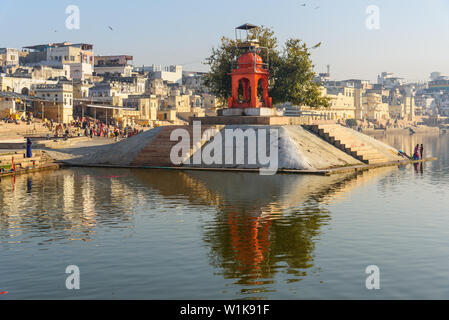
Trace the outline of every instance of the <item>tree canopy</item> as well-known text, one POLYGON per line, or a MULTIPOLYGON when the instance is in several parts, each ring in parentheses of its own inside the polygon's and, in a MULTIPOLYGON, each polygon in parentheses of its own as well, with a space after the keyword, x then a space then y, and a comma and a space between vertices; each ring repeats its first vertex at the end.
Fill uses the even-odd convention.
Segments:
MULTIPOLYGON (((254 36, 256 32, 258 33, 259 43, 261 47, 266 47, 268 52, 270 80, 269 84, 269 94, 272 98, 274 104, 288 102, 294 105, 305 106, 313 108, 329 107, 329 99, 321 95, 320 84, 314 80, 315 76, 314 67, 310 58, 310 50, 300 39, 289 39, 282 48, 279 48, 277 39, 274 34, 274 30, 262 26, 255 29, 250 30, 250 36, 254 36)), ((205 64, 210 66, 210 72, 205 75, 205 85, 220 99, 225 102, 231 94, 231 77, 229 74, 232 70, 232 62, 245 52, 236 46, 236 40, 231 39, 226 37, 222 37, 220 47, 212 49, 211 55, 206 59, 205 64)), ((266 56, 262 55, 262 59, 266 60, 266 56)))

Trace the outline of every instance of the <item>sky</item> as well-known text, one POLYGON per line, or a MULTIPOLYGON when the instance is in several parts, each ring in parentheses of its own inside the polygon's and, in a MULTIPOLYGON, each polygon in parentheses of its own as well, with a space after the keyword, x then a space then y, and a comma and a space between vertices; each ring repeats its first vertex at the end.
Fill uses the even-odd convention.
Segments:
POLYGON ((409 81, 428 80, 430 73, 436 70, 449 75, 449 0, 297 0, 131 0, 126 1, 108 0, 39 0, 0 0, 0 47, 21 48, 25 46, 63 41, 92 43, 96 54, 107 55, 129 54, 134 56, 134 66, 181 64, 185 70, 198 71, 207 71, 207 67, 202 63, 214 47, 219 46, 221 36, 234 37, 234 28, 246 22, 271 27, 276 34, 281 45, 289 38, 298 38, 306 42, 310 47, 321 41, 322 46, 313 50, 311 56, 316 72, 326 72, 326 65, 330 64, 331 78, 335 80, 352 78, 374 80, 383 71, 388 71, 409 81), (70 5, 77 5, 80 10, 80 30, 66 29, 66 7, 70 5), (375 5, 378 9, 378 15, 373 15, 373 11, 367 13, 367 7, 375 5), (367 28, 367 22, 378 21, 378 28, 367 28))

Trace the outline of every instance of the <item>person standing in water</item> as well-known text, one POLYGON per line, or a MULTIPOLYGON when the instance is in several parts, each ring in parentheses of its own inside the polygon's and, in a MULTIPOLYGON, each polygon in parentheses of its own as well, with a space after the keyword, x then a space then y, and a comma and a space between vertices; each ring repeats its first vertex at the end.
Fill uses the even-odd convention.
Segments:
POLYGON ((419 150, 419 145, 418 143, 415 147, 413 155, 413 160, 418 160, 420 159, 419 150))
POLYGON ((420 159, 423 159, 423 153, 424 149, 423 148, 423 144, 421 144, 420 147, 420 159))

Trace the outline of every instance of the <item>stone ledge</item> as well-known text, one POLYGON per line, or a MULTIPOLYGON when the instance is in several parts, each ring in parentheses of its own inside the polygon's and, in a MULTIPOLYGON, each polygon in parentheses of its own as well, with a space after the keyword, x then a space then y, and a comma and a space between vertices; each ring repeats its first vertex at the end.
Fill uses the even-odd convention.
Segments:
POLYGON ((193 125, 193 121, 198 121, 205 125, 269 125, 285 125, 298 124, 296 125, 306 124, 308 120, 297 117, 271 116, 210 116, 208 117, 189 118, 189 123, 193 125))

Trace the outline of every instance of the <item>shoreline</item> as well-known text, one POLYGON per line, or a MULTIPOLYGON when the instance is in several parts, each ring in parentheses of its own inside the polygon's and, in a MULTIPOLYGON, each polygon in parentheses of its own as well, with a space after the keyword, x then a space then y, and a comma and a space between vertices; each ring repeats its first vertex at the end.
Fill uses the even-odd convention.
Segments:
MULTIPOLYGON (((276 174, 300 174, 319 175, 328 176, 342 173, 366 171, 372 169, 384 167, 402 166, 438 160, 438 157, 430 157, 418 160, 405 160, 401 161, 376 164, 369 164, 340 167, 325 169, 310 170, 288 169, 278 169, 276 174)), ((185 166, 175 167, 151 166, 114 165, 102 164, 78 164, 62 162, 57 163, 62 167, 78 167, 101 168, 111 168, 134 169, 150 169, 188 171, 204 171, 227 172, 245 172, 260 173, 260 168, 232 168, 212 167, 208 168, 202 167, 189 167, 185 166)))
MULTIPOLYGON (((139 135, 132 139, 125 139, 116 143, 113 139, 103 138, 98 138, 76 137, 58 141, 50 140, 46 140, 36 141, 34 150, 44 151, 52 159, 51 163, 45 165, 50 168, 69 167, 89 167, 112 168, 151 169, 185 170, 235 172, 260 172, 260 168, 250 167, 226 167, 178 165, 170 165, 147 163, 130 163, 120 162, 114 163, 102 162, 99 157, 96 162, 92 162, 92 155, 98 156, 104 153, 117 150, 118 144, 126 147, 126 151, 123 156, 131 156, 128 152, 132 149, 136 148, 139 135), (83 162, 78 160, 83 158, 83 162)), ((437 160, 434 156, 421 160, 397 159, 376 163, 366 163, 355 161, 359 163, 336 164, 328 167, 303 169, 301 168, 279 168, 275 174, 300 174, 323 175, 330 175, 347 172, 363 171, 379 167, 398 166, 437 160)), ((379 136, 389 134, 410 135, 408 129, 398 128, 388 130, 382 129, 371 129, 360 132, 353 130, 352 136, 364 135, 372 138, 379 136)), ((18 146, 24 143, 17 141, 4 141, 0 140, 0 147, 6 146, 6 148, 0 148, 0 155, 2 150, 6 152, 15 150, 24 150, 18 146)), ((435 127, 430 130, 425 129, 415 134, 440 134, 439 128, 435 127)), ((34 171, 30 170, 18 170, 16 173, 10 172, 2 174, 1 176, 13 175, 34 171)), ((159 129, 154 131, 153 136, 139 139, 148 143, 156 135, 159 129)), ((333 144, 323 139, 322 142, 329 146, 327 148, 336 148, 333 144)), ((301 136, 299 140, 303 141, 306 137, 311 138, 311 136, 301 136)), ((38 172, 41 168, 35 168, 38 172)))

